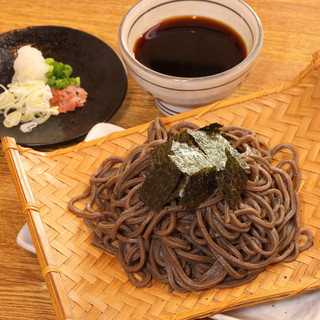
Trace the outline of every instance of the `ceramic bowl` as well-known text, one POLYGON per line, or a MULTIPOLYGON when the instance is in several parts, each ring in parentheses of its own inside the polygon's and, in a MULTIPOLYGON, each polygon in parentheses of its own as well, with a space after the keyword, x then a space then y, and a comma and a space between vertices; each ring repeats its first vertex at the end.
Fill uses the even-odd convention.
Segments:
POLYGON ((154 97, 157 107, 164 113, 168 115, 183 112, 193 108, 203 106, 228 96, 238 88, 248 76, 253 67, 263 42, 263 32, 261 23, 257 15, 247 4, 240 0, 142 0, 129 10, 123 19, 119 29, 118 39, 121 53, 126 66, 129 72, 134 79, 143 89, 154 97), (247 55, 245 59, 234 67, 218 74, 201 77, 188 78, 171 76, 154 71, 148 68, 135 59, 134 52, 134 46, 137 39, 149 29, 165 19, 180 16, 190 16, 190 15, 210 18, 221 22, 229 26, 241 36, 247 49, 247 55))

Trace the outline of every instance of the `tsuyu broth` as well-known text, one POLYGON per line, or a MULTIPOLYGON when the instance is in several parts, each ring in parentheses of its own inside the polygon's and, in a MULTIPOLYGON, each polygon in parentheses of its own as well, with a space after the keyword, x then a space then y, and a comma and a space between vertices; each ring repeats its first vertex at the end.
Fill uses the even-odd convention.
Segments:
POLYGON ((238 33, 230 27, 218 21, 206 17, 190 16, 182 16, 167 19, 156 25, 145 32, 136 42, 134 48, 134 54, 136 59, 142 64, 155 71, 172 76, 185 77, 199 77, 217 74, 227 70, 235 66, 246 58, 247 52, 245 43, 238 33))

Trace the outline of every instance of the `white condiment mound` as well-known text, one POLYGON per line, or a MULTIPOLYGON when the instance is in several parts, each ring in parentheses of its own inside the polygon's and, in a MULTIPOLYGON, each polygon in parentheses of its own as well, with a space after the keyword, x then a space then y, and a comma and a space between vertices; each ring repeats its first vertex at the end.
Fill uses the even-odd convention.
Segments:
POLYGON ((45 74, 49 71, 49 65, 45 63, 45 60, 41 52, 37 49, 33 47, 27 45, 20 48, 17 52, 17 57, 15 60, 13 65, 15 72, 12 79, 12 83, 25 84, 33 80, 40 80, 46 82, 45 74))

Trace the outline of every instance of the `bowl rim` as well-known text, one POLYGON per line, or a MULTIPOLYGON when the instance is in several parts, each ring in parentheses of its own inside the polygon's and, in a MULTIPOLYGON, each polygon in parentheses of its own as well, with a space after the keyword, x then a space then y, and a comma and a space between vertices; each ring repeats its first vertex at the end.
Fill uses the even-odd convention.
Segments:
MULTIPOLYGON (((126 63, 126 58, 134 65, 144 72, 164 81, 166 80, 173 81, 177 83, 186 82, 190 82, 195 83, 199 82, 216 80, 233 75, 238 73, 247 66, 254 62, 254 58, 256 58, 261 49, 263 42, 263 36, 264 36, 262 23, 256 12, 246 3, 242 0, 230 0, 236 2, 237 2, 244 6, 253 17, 257 25, 258 29, 258 38, 257 42, 255 46, 245 59, 233 67, 227 70, 213 75, 198 77, 181 77, 164 74, 156 71, 147 67, 141 63, 132 56, 123 42, 123 27, 128 18, 132 13, 136 9, 149 1, 150 0, 141 0, 130 8, 123 18, 120 24, 118 34, 118 39, 120 51, 126 63)), ((162 1, 158 4, 164 5, 172 2, 195 1, 193 0, 170 0, 162 1)), ((199 0, 202 1, 215 3, 215 1, 211 0, 199 0)), ((133 70, 127 66, 132 72, 133 70)), ((135 72, 136 76, 138 74, 135 72)), ((142 79, 146 80, 145 78, 142 79)))

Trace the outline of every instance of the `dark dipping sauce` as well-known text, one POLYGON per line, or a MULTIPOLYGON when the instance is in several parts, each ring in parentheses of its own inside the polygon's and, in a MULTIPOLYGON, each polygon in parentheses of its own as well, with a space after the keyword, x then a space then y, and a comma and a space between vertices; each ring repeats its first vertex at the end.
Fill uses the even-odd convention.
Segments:
POLYGON ((232 68, 245 59, 247 54, 245 43, 238 33, 228 26, 218 21, 206 17, 190 16, 182 16, 167 19, 151 28, 142 35, 136 42, 134 48, 134 54, 136 59, 145 66, 153 70, 163 74, 180 77, 199 77, 208 76, 220 73, 232 68))

